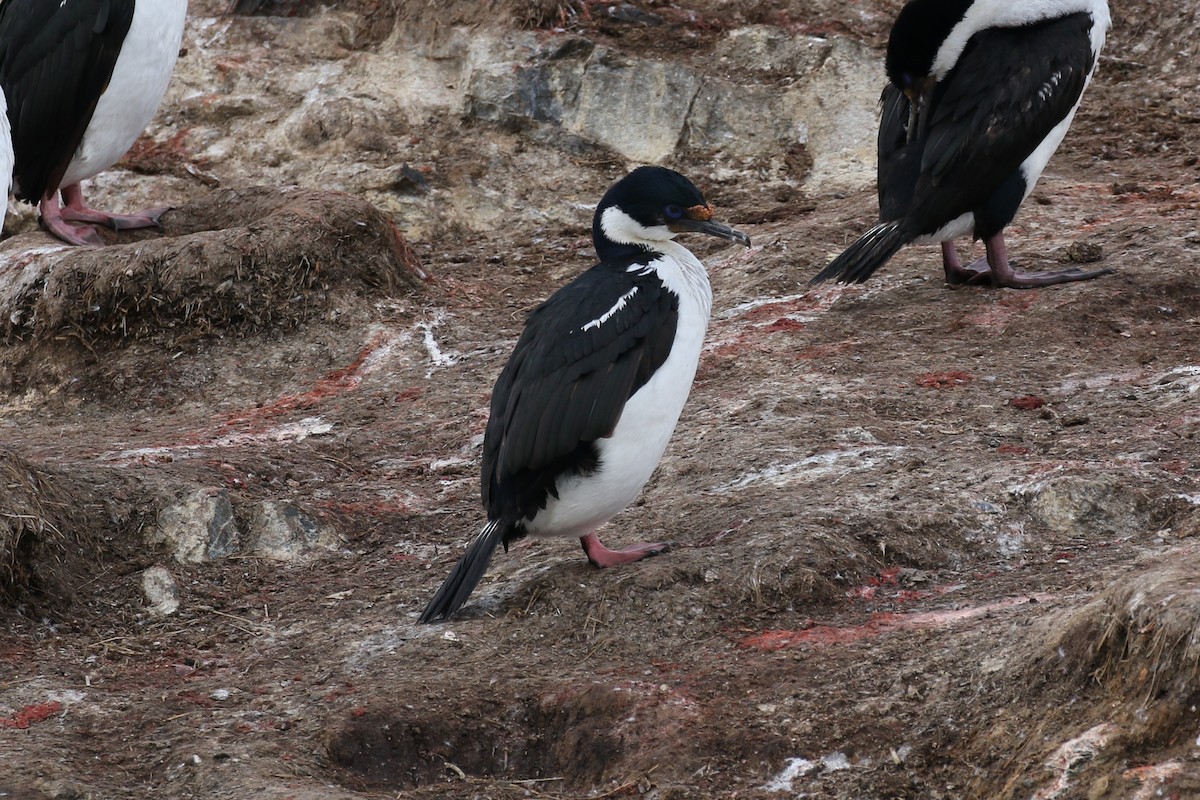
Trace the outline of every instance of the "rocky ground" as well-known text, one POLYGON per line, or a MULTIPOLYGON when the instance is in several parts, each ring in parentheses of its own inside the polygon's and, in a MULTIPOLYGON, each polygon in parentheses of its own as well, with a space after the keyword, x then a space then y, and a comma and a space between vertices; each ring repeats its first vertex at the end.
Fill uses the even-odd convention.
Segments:
POLYGON ((124 163, 93 182, 96 203, 122 209, 173 203, 162 232, 125 237, 102 251, 66 251, 38 232, 29 209, 10 214, 4 243, 0 537, 0 796, 23 798, 777 798, 1183 798, 1200 796, 1200 271, 1200 22, 1189 4, 1120 3, 1099 74, 1064 145, 1010 231, 1010 249, 1027 268, 1096 263, 1115 272, 1097 281, 1023 292, 946 288, 933 247, 907 247, 866 286, 807 288, 806 279, 873 220, 873 114, 893 0, 635 2, 258 2, 229 17, 224 0, 194 0, 178 70, 160 116, 124 163), (626 568, 594 571, 572 541, 524 541, 500 556, 458 620, 419 628, 414 619, 482 521, 476 479, 490 387, 532 305, 590 264, 590 209, 611 181, 647 160, 679 168, 705 189, 722 219, 752 234, 751 251, 690 240, 712 273, 715 314, 696 384, 667 456, 641 499, 605 529, 606 542, 674 539, 672 552, 626 568))

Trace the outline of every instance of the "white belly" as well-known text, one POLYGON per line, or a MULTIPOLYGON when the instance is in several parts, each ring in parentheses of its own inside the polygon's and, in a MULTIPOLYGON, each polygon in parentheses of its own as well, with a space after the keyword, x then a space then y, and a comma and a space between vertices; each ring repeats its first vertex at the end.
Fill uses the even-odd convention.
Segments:
POLYGON ((91 177, 108 168, 125 154, 153 117, 167 88, 181 44, 187 8, 186 0, 137 0, 131 25, 118 57, 107 89, 101 96, 80 145, 65 174, 61 186, 68 186, 91 177))
POLYGON ((969 234, 973 234, 975 222, 974 214, 970 212, 961 215, 931 234, 919 237, 912 242, 916 244, 921 244, 946 241, 952 240, 969 234))
POLYGON ((584 536, 613 517, 635 499, 654 471, 669 441, 689 394, 698 363, 711 306, 711 291, 703 267, 687 252, 699 273, 690 271, 687 279, 692 285, 680 288, 679 318, 675 341, 667 360, 627 403, 612 436, 597 441, 600 468, 588 476, 577 476, 558 482, 558 500, 552 497, 544 510, 525 525, 531 535, 584 536))

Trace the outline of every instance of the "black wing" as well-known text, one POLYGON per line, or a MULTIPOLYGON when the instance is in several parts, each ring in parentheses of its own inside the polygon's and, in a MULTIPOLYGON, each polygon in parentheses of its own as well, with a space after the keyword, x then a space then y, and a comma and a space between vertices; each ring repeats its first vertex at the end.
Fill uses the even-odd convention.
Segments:
POLYGON ((595 441, 612 433, 630 396, 637 391, 669 356, 678 320, 678 298, 663 286, 653 271, 627 272, 630 262, 602 262, 560 290, 531 314, 524 331, 494 387, 482 458, 482 497, 490 519, 518 520, 535 515, 555 490, 555 479, 564 473, 585 473, 597 467, 595 441))
POLYGON ((134 0, 5 0, 0 6, 0 86, 6 94, 15 156, 14 183, 19 197, 35 203, 56 190, 82 139, 100 97, 106 88, 134 14, 134 0))
POLYGON ((912 195, 920 177, 921 148, 908 141, 908 129, 911 111, 911 105, 907 97, 890 81, 885 87, 880 100, 881 118, 877 146, 877 180, 881 222, 900 219, 906 214, 912 203, 912 195))
POLYGON ((982 204, 1007 181, 1011 180, 1024 160, 1077 105, 1094 62, 1090 38, 1091 14, 1079 13, 1030 26, 986 30, 971 38, 955 66, 933 91, 926 120, 917 122, 924 135, 907 144, 898 135, 902 129, 907 136, 909 102, 900 92, 884 95, 884 123, 881 127, 880 148, 889 147, 888 174, 881 173, 880 195, 892 213, 905 200, 913 234, 927 233, 982 204), (920 148, 920 167, 916 169, 910 148, 920 148), (910 193, 903 184, 918 175, 910 193))

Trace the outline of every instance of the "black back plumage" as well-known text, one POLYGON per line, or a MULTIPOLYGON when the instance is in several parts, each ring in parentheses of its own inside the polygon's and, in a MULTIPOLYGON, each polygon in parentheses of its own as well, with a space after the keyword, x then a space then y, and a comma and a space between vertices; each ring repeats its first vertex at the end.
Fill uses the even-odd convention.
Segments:
POLYGON ((64 4, 57 0, 4 0, 0 5, 0 86, 6 94, 15 157, 14 184, 18 197, 35 203, 57 190, 68 166, 78 148, 101 95, 107 87, 133 17, 135 0, 73 0, 64 4))
MULTIPOLYGON (((1027 188, 1019 168, 1056 125, 1068 116, 1079 100, 1094 62, 1090 36, 1092 20, 1088 13, 1079 13, 1019 27, 986 29, 972 36, 951 71, 933 88, 924 119, 911 122, 911 103, 900 85, 889 83, 882 94, 878 152, 878 186, 881 222, 813 278, 813 283, 833 278, 846 282, 863 282, 906 243, 932 233, 967 212, 975 214, 975 238, 987 238, 1001 231, 1014 217, 1027 188)), ((908 82, 909 72, 896 69, 901 81, 908 82)), ((894 72, 889 44, 889 74, 894 72)))
MULTIPOLYGON (((996 200, 1000 207, 989 208, 994 195, 1014 179, 1021 164, 1078 103, 1094 60, 1089 37, 1092 20, 1088 13, 1079 13, 1019 28, 999 28, 982 31, 971 38, 955 66, 934 91, 925 135, 907 146, 920 150, 920 175, 911 190, 901 182, 880 185, 881 207, 898 208, 906 193, 911 194, 904 214, 917 234, 930 233, 966 211, 977 212, 977 237, 991 237, 1012 220, 1023 194, 996 200), (895 192, 896 201, 886 196, 895 192), (949 184, 954 191, 942 191, 949 184)), ((881 155, 885 161, 900 156, 906 148, 902 143, 895 151, 886 149, 881 126, 881 155)), ((907 115, 908 99, 894 92, 903 102, 903 114, 907 115)))

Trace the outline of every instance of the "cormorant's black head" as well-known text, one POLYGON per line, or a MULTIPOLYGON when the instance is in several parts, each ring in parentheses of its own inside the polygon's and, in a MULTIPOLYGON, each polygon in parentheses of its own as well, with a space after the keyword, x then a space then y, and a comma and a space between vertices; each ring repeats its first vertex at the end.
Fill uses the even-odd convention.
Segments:
POLYGON ((954 28, 963 18, 975 0, 911 0, 902 8, 890 32, 886 60, 886 69, 889 80, 910 97, 931 73, 937 53, 954 28))
POLYGON ((634 170, 611 187, 598 204, 593 221, 593 240, 599 256, 605 260, 633 254, 641 250, 656 250, 655 243, 670 240, 679 232, 695 231, 751 245, 748 235, 712 220, 713 210, 697 187, 680 173, 662 167, 644 166, 634 170))

